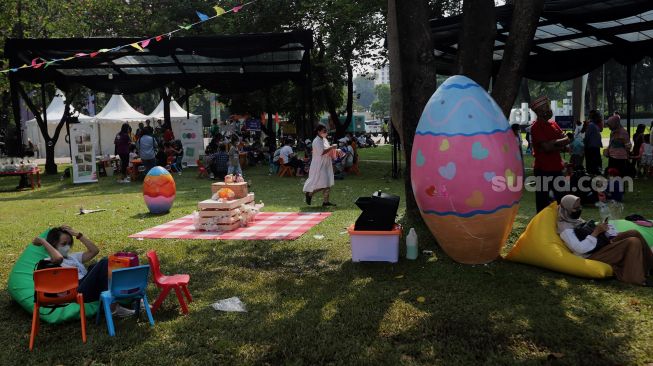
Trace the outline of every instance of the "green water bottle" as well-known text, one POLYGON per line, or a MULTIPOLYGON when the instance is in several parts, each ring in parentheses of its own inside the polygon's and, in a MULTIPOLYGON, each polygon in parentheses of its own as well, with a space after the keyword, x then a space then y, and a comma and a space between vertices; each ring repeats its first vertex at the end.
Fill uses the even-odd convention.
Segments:
POLYGON ((415 228, 411 228, 406 238, 406 258, 410 260, 414 260, 417 259, 418 255, 418 244, 417 235, 414 229, 415 228))

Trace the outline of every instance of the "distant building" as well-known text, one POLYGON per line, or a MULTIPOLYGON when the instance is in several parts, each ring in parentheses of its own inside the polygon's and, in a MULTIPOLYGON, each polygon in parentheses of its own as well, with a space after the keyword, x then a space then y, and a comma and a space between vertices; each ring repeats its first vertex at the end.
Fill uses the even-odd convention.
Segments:
POLYGON ((376 70, 375 71, 375 77, 374 82, 375 86, 381 84, 390 84, 389 73, 389 66, 387 63, 383 68, 376 70))

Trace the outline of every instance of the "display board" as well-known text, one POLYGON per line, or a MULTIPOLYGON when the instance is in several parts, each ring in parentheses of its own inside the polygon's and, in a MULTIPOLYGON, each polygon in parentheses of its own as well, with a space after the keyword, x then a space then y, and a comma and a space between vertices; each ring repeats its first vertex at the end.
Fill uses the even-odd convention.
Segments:
POLYGON ((98 181, 97 174, 97 170, 96 157, 98 141, 97 130, 97 125, 93 123, 80 123, 78 124, 70 124, 70 142, 71 148, 72 170, 71 176, 74 184, 81 183, 90 183, 98 181))
POLYGON ((186 163, 189 166, 197 166, 196 162, 199 158, 200 154, 204 154, 204 144, 203 137, 202 122, 200 118, 194 118, 192 119, 186 119, 182 120, 176 119, 172 122, 172 127, 175 138, 181 141, 184 150, 182 163, 186 163))

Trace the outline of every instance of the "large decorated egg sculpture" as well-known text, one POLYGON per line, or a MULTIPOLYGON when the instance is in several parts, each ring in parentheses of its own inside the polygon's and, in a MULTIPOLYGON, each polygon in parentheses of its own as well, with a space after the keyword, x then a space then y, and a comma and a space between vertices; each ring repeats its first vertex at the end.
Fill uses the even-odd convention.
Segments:
POLYGON ((172 207, 176 194, 176 185, 172 176, 164 167, 156 166, 149 171, 144 180, 143 189, 144 200, 150 212, 154 214, 159 214, 168 212, 172 207))
POLYGON ((511 230, 519 205, 523 180, 523 163, 517 140, 500 108, 485 90, 470 78, 457 75, 449 78, 437 89, 428 102, 420 118, 413 143, 411 163, 411 173, 412 187, 421 215, 441 247, 449 256, 460 263, 475 264, 487 263, 497 258, 511 230))

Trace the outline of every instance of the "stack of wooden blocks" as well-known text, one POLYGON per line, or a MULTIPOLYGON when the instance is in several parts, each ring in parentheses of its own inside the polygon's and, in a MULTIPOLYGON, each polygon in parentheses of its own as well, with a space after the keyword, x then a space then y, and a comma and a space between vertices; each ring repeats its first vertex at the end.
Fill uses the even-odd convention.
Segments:
POLYGON ((205 200, 198 203, 199 217, 199 224, 205 224, 214 223, 219 229, 219 231, 229 231, 237 229, 241 226, 240 215, 240 206, 244 204, 253 203, 255 198, 254 193, 248 193, 247 182, 231 183, 218 182, 211 185, 212 193, 215 194, 222 188, 230 188, 235 194, 234 198, 229 200, 225 199, 214 200, 212 199, 205 200))

